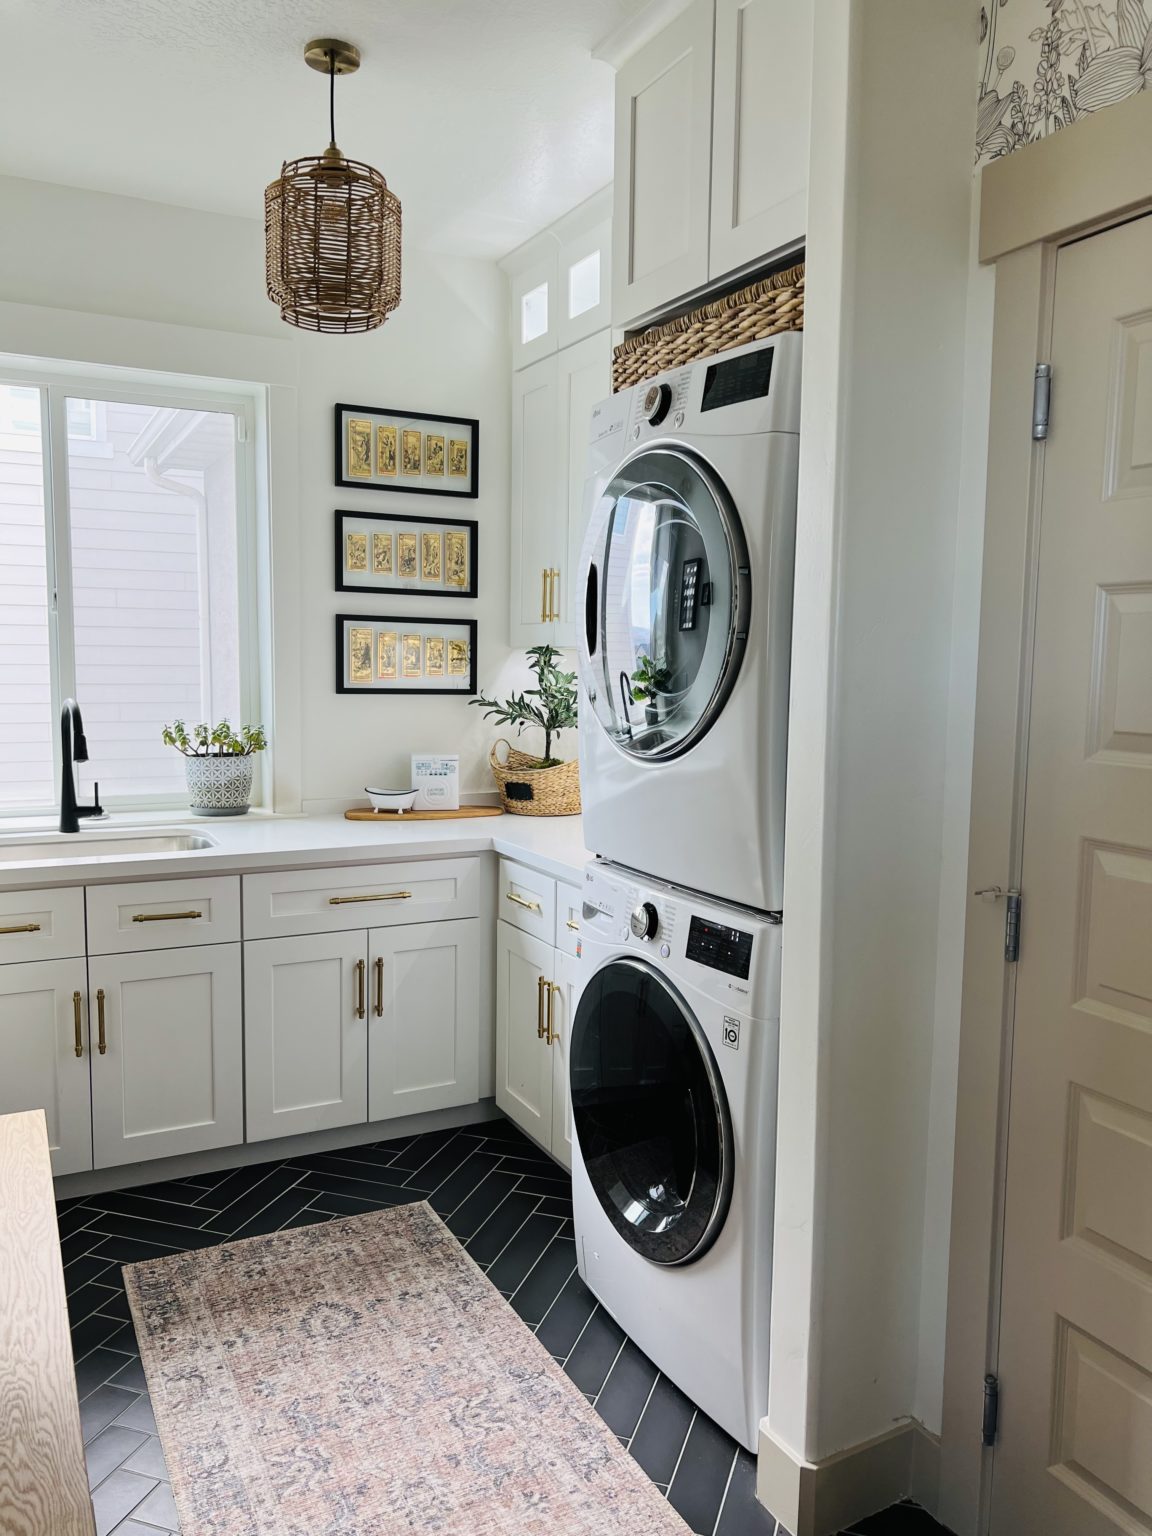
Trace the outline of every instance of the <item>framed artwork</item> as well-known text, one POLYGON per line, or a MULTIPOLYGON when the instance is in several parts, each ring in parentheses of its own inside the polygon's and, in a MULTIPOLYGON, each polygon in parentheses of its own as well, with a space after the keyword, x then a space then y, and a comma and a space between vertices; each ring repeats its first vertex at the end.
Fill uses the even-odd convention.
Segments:
POLYGON ((472 696, 476 691, 476 658, 477 622, 472 619, 337 615, 335 622, 336 686, 337 693, 454 693, 472 696))
POLYGON ((475 419, 338 403, 335 407, 335 481, 337 485, 421 494, 475 498, 478 494, 479 422, 475 419))
POLYGON ((406 593, 429 593, 439 596, 476 597, 477 591, 478 523, 470 521, 338 510, 335 514, 335 586, 337 591, 358 591, 391 594, 406 593))

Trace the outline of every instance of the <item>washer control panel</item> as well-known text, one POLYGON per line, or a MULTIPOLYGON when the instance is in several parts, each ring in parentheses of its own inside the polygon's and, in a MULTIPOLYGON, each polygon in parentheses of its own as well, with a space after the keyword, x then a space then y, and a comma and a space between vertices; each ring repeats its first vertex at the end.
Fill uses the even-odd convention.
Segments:
POLYGON ((634 907, 630 917, 630 928, 633 936, 646 941, 652 940, 658 932, 660 927, 658 910, 652 902, 646 901, 634 907))
POLYGON ((686 958, 713 969, 747 980, 750 974, 753 938, 750 932, 720 924, 693 914, 690 920, 686 951, 686 958))

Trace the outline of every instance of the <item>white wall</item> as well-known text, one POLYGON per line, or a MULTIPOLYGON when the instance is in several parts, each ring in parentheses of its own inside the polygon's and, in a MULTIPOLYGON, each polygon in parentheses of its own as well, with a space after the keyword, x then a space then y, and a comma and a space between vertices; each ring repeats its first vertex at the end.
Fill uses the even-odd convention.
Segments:
POLYGON ((488 791, 487 747, 498 733, 460 699, 337 696, 334 690, 334 615, 338 612, 467 614, 479 620, 479 677, 483 686, 503 688, 524 671, 507 646, 509 372, 504 278, 494 264, 405 250, 404 301, 382 329, 362 337, 312 336, 287 327, 264 295, 262 224, 248 220, 10 178, 0 180, 0 351, 263 382, 272 386, 271 541, 276 573, 272 644, 276 673, 277 804, 332 809, 356 799, 368 780, 406 781, 411 750, 461 750, 463 789, 488 791), (356 596, 333 591, 332 520, 335 507, 427 513, 425 499, 342 489, 333 485, 332 408, 337 400, 475 416, 481 420, 481 495, 448 515, 476 517, 481 525, 478 601, 356 596))

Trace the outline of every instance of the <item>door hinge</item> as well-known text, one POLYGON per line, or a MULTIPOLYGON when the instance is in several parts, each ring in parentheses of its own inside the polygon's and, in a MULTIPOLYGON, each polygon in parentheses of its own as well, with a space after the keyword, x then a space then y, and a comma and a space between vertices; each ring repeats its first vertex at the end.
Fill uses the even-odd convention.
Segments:
POLYGON ((1018 888, 1012 888, 1005 892, 999 885, 977 889, 973 894, 981 898, 999 900, 1002 896, 1006 899, 1004 958, 1006 962, 1013 963, 1019 960, 1022 895, 1018 888))
POLYGON ((990 1373, 985 1376, 983 1386, 982 1443, 985 1447, 994 1446, 997 1437, 999 1409, 998 1379, 995 1374, 990 1373))
POLYGON ((1039 363, 1035 366, 1032 423, 1032 440, 1041 441, 1048 439, 1051 397, 1052 369, 1050 363, 1039 363))

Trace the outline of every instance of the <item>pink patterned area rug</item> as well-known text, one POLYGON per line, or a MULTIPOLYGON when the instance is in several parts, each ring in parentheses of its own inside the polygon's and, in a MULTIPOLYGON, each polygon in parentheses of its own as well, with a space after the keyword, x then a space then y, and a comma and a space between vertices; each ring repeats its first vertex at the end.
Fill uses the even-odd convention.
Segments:
POLYGON ((124 1278, 184 1536, 400 1536, 411 1531, 463 1536, 685 1536, 688 1528, 428 1205, 419 1203, 131 1265, 124 1278))

